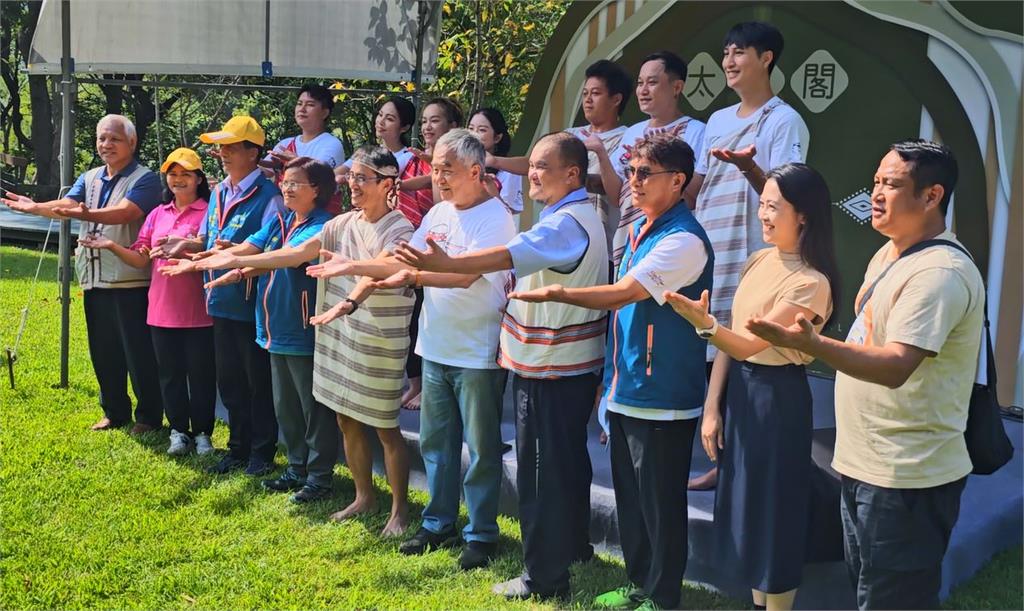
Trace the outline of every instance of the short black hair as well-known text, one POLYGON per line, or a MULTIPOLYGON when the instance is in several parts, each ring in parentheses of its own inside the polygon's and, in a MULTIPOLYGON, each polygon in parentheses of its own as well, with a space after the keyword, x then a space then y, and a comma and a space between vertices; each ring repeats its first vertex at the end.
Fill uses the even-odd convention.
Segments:
POLYGON ((695 154, 691 146, 681 139, 662 134, 650 137, 637 145, 633 152, 632 158, 649 160, 670 171, 683 173, 686 177, 682 187, 682 191, 687 187, 693 176, 695 161, 695 154))
POLYGON ((723 40, 723 49, 733 45, 739 48, 753 47, 759 55, 767 51, 773 51, 773 58, 768 68, 769 75, 781 56, 784 46, 784 40, 780 31, 773 25, 765 22, 755 21, 737 23, 727 32, 723 40))
POLYGON ((667 50, 663 50, 648 55, 641 61, 641 66, 650 61, 661 60, 664 66, 666 73, 673 75, 678 79, 685 81, 687 75, 688 65, 686 61, 678 55, 673 52, 667 50))
POLYGON ((917 138, 900 141, 891 145, 889 150, 897 153, 902 160, 910 165, 910 174, 914 184, 915 194, 938 183, 945 190, 939 207, 944 216, 947 212, 949 203, 958 179, 958 164, 952 150, 943 144, 917 138))
POLYGON ((622 116, 633 90, 633 80, 621 65, 606 59, 601 59, 587 67, 584 78, 598 78, 602 80, 611 95, 621 94, 622 98, 617 110, 617 115, 622 116))
POLYGON ((410 132, 415 122, 415 106, 406 98, 401 96, 393 95, 384 100, 381 104, 381 108, 389 102, 394 105, 398 114, 400 126, 404 128, 410 128, 400 134, 400 140, 404 145, 409 146, 410 142, 410 132))
POLYGON ((511 147, 511 136, 506 120, 499 109, 492 107, 486 107, 475 110, 470 116, 470 119, 481 113, 488 120, 495 135, 501 137, 494 146, 494 155, 501 157, 507 156, 511 147))
POLYGON ((298 95, 300 96, 304 93, 319 103, 322 107, 327 109, 328 111, 332 111, 334 107, 334 96, 328 88, 316 83, 307 83, 302 86, 298 95))
POLYGON ((310 157, 303 156, 291 160, 284 166, 284 170, 295 169, 301 170, 306 174, 307 180, 318 190, 314 203, 316 208, 325 208, 337 189, 333 169, 328 164, 310 157))
POLYGON ((422 107, 424 109, 431 105, 439 105, 443 110, 449 123, 457 127, 462 127, 465 125, 464 112, 461 106, 455 101, 446 97, 435 97, 428 100, 422 107))
POLYGON ((563 131, 556 131, 543 135, 538 143, 548 140, 555 145, 560 160, 570 167, 575 167, 579 170, 580 186, 585 186, 589 167, 588 151, 582 141, 571 133, 563 131))

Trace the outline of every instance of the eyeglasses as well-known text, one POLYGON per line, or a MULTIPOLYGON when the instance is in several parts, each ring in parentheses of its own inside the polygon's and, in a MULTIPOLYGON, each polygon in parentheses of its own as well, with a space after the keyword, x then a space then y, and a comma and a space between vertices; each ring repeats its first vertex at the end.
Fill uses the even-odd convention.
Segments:
POLYGON ((635 174, 637 182, 642 183, 646 182, 651 176, 662 174, 669 174, 682 173, 674 170, 668 170, 653 172, 643 167, 634 169, 632 166, 627 166, 624 170, 624 175, 627 181, 630 181, 635 174))
POLYGON ((379 176, 370 176, 359 174, 355 174, 351 172, 347 175, 347 180, 351 183, 361 186, 367 182, 378 181, 383 179, 379 176))
POLYGON ((310 183, 306 183, 291 181, 284 181, 280 183, 280 188, 284 191, 288 191, 295 190, 303 186, 314 186, 310 183))

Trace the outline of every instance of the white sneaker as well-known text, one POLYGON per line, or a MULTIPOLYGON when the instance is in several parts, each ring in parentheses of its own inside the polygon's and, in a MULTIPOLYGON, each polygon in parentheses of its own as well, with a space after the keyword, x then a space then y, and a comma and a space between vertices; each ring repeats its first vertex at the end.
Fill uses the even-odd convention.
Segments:
POLYGON ((177 456, 182 456, 191 452, 195 445, 191 438, 186 434, 172 429, 170 433, 170 446, 167 452, 168 455, 177 456))
POLYGON ((200 433, 195 438, 195 448, 198 455, 207 455, 214 452, 212 441, 209 435, 200 433))

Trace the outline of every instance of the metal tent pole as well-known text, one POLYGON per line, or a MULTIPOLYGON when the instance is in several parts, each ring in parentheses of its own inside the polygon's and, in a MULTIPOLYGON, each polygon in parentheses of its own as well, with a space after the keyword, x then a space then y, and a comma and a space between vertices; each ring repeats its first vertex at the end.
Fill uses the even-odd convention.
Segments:
POLYGON ((415 122, 411 134, 411 142, 414 147, 419 145, 418 132, 415 127, 419 124, 420 113, 422 72, 424 39, 429 21, 429 16, 431 9, 429 0, 419 0, 417 8, 417 30, 415 66, 413 77, 414 88, 413 101, 415 112, 415 122))
MULTIPOLYGON (((73 106, 74 83, 72 74, 74 69, 70 48, 70 0, 61 0, 62 57, 61 64, 62 73, 61 78, 62 114, 60 157, 61 172, 61 197, 69 190, 74 177, 73 140, 74 127, 73 106)), ((62 219, 60 224, 59 243, 59 270, 61 313, 60 354, 60 388, 67 388, 69 376, 70 283, 71 279, 71 227, 69 219, 62 219)))

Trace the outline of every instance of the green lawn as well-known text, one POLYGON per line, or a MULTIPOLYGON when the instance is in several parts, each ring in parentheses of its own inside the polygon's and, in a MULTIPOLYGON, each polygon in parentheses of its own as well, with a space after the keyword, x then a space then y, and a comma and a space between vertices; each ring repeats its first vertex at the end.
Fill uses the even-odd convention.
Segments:
MULTIPOLYGON (((80 290, 73 288, 70 389, 53 389, 58 379, 59 305, 57 301, 56 256, 47 255, 15 366, 17 390, 9 389, 4 370, 0 384, 0 609, 96 608, 157 609, 336 608, 463 609, 546 607, 535 603, 507 603, 488 593, 492 583, 516 576, 521 570, 518 524, 512 519, 501 518, 502 555, 490 568, 466 572, 455 570, 456 552, 438 552, 411 558, 397 553, 397 543, 376 539, 385 515, 340 525, 327 522, 326 515, 351 499, 354 492, 347 471, 339 466, 335 496, 306 509, 291 506, 284 497, 267 495, 247 476, 212 477, 202 469, 214 459, 173 460, 166 456, 166 431, 133 438, 124 432, 92 433, 87 428, 100 414, 87 352, 80 290)), ((978 577, 954 594, 950 608, 1022 608, 1020 548, 997 557, 978 577)), ((0 252, 0 347, 12 345, 34 271, 37 253, 3 246, 0 252)), ((587 607, 594 595, 625 580, 620 560, 604 557, 574 570, 572 607, 587 607)), ((747 605, 688 584, 682 596, 686 608, 743 608, 747 605)), ((218 425, 214 444, 223 448, 227 429, 218 425)), ((422 492, 412 494, 417 515, 426 499, 422 492)), ((389 502, 381 481, 382 508, 389 502)))

